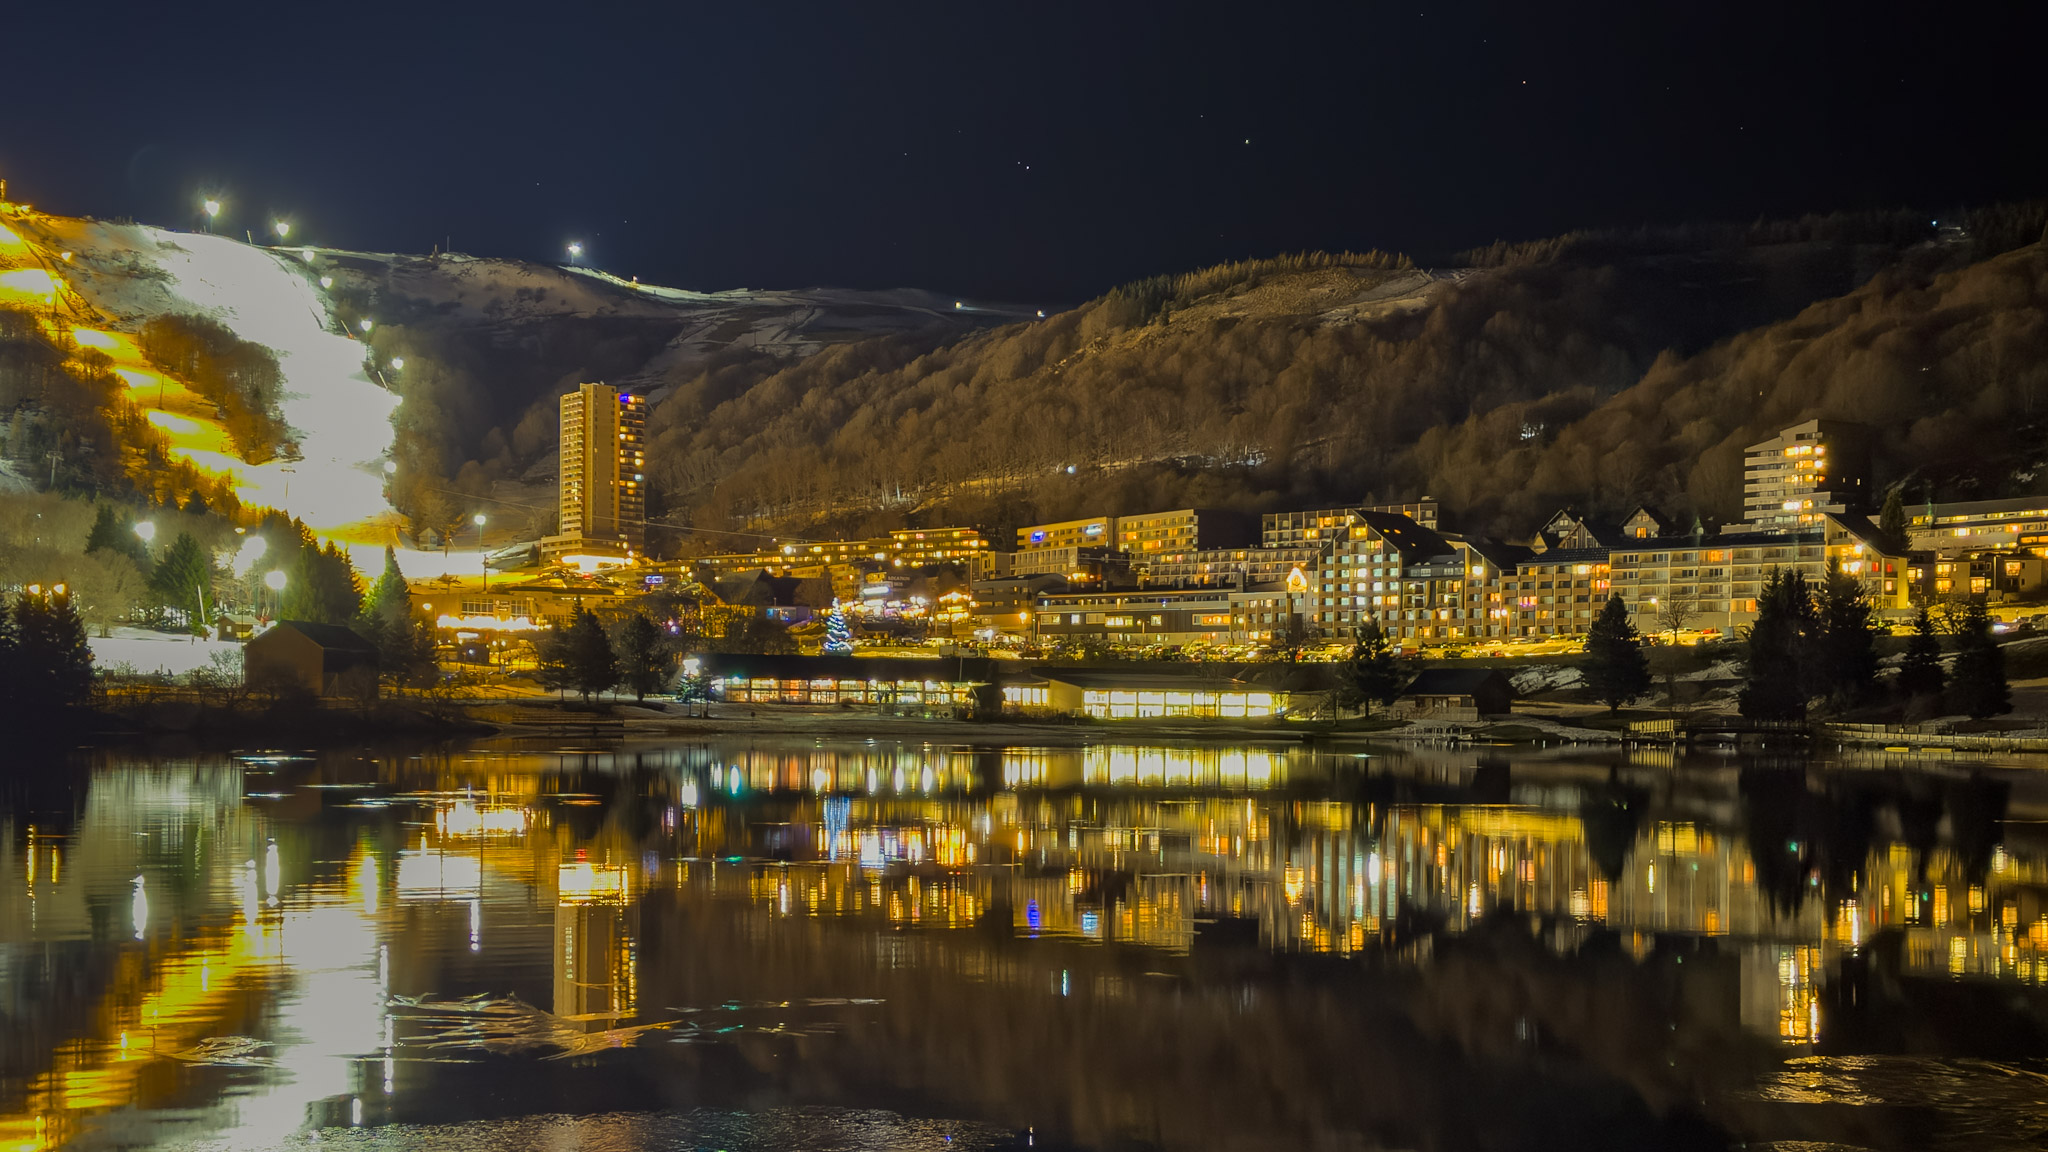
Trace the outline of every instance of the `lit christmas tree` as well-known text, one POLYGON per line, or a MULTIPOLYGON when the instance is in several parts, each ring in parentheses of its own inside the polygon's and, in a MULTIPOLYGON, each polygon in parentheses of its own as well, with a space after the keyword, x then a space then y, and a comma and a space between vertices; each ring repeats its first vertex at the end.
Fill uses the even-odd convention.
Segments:
POLYGON ((825 655, 850 655, 853 651, 853 646, 851 629, 840 603, 835 599, 827 620, 826 638, 822 648, 825 655))

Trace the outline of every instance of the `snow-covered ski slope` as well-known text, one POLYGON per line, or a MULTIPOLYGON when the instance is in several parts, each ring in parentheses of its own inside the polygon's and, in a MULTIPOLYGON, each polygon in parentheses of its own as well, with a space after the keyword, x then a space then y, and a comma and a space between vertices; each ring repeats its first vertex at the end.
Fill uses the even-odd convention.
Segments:
MULTIPOLYGON (((383 466, 394 436, 390 419, 399 399, 370 379, 364 365, 364 346, 341 332, 331 320, 313 274, 293 256, 224 237, 57 217, 36 217, 32 230, 43 246, 73 253, 60 271, 71 290, 111 328, 132 333, 152 316, 173 313, 206 315, 277 354, 286 383, 280 407, 296 434, 302 458, 253 465, 196 443, 185 455, 209 470, 230 473, 244 501, 288 510, 323 536, 378 546, 391 540, 394 516, 383 494, 383 466)), ((179 448, 183 418, 158 420, 179 448)), ((147 385, 133 389, 137 402, 149 406, 147 385)))

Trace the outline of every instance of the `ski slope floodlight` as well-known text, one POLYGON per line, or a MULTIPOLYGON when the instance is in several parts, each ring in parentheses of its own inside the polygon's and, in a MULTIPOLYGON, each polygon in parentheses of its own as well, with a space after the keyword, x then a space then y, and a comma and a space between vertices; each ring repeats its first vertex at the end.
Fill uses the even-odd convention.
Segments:
POLYGON ((222 209, 222 202, 215 198, 207 198, 202 201, 202 209, 210 220, 217 218, 222 209))
POLYGON ((567 247, 567 251, 572 261, 578 258, 583 254, 584 248, 580 242, 572 242, 567 247))
POLYGON ((280 220, 275 222, 273 226, 276 233, 281 240, 288 238, 291 228, 291 224, 287 221, 280 220))

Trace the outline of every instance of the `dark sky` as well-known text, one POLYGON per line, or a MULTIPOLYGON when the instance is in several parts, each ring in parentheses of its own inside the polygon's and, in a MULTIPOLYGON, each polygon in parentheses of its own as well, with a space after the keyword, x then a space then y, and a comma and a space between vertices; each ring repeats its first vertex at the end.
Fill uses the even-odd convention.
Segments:
POLYGON ((459 251, 557 261, 579 239, 594 264, 687 288, 913 285, 1021 303, 1077 302, 1123 280, 1278 250, 1382 247, 1424 255, 1581 227, 1908 205, 1926 209, 2048 194, 2048 67, 2033 4, 1857 5, 1648 0, 1614 4, 1228 4, 592 3, 223 3, 23 6, 7 15, 0 165, 15 197, 52 210, 190 226, 201 189, 220 190, 234 231, 286 214, 310 243, 423 252, 448 236, 459 251))

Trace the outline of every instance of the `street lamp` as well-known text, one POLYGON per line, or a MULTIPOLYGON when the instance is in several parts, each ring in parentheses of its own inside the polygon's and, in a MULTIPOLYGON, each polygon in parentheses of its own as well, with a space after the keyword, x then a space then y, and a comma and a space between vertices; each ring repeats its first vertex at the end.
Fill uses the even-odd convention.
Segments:
POLYGON ((478 513, 473 516, 472 521, 478 529, 480 566, 484 591, 488 592, 488 559, 484 549, 484 527, 487 521, 486 514, 478 513))
POLYGON ((283 569, 269 571, 265 576, 263 582, 266 587, 276 594, 275 611, 275 616, 281 616, 282 612, 281 593, 285 589, 288 579, 287 574, 283 569))

